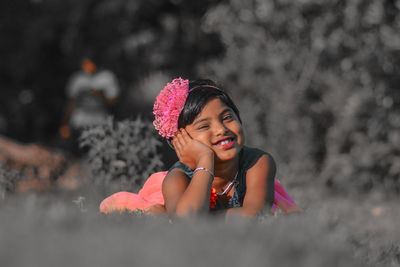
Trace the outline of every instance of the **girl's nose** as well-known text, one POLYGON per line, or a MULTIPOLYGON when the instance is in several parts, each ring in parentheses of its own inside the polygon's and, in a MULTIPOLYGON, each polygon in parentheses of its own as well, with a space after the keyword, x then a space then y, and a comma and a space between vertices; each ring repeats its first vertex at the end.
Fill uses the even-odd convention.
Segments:
POLYGON ((214 132, 216 136, 221 136, 225 135, 228 131, 228 130, 224 124, 222 123, 216 123, 214 127, 214 132))

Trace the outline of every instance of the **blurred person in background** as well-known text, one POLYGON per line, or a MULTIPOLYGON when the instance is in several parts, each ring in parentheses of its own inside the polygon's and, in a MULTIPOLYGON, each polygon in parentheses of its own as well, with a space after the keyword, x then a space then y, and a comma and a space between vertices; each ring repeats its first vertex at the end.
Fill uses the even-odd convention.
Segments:
POLYGON ((73 74, 70 79, 66 88, 66 93, 68 100, 64 113, 62 124, 59 130, 60 135, 64 142, 64 146, 66 145, 68 150, 74 154, 79 156, 81 153, 79 149, 78 139, 83 129, 95 125, 102 123, 110 113, 110 109, 115 103, 120 91, 116 77, 110 70, 98 70, 96 65, 92 59, 88 58, 84 58, 81 63, 81 70, 73 74))

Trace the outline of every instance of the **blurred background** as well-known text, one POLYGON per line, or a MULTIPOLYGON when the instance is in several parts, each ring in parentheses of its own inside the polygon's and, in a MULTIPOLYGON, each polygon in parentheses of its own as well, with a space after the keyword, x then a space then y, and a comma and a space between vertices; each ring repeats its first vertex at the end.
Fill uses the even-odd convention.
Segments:
POLYGON ((84 266, 108 266, 119 263, 147 266, 202 266, 206 263, 234 266, 254 265, 305 266, 400 266, 399 198, 400 184, 400 0, 208 0, 198 1, 164 0, 0 0, 0 214, 1 264, 8 266, 70 266, 72 261, 84 266), (162 87, 175 77, 213 79, 230 93, 240 109, 248 145, 258 147, 272 154, 277 164, 277 176, 305 212, 288 216, 267 216, 257 224, 214 223, 210 220, 199 223, 172 221, 132 214, 102 216, 97 212, 100 201, 108 195, 119 190, 136 191, 151 173, 167 169, 176 159, 174 153, 157 135, 151 123, 153 100, 162 87), (232 251, 240 251, 240 258, 232 256, 232 251))
MULTIPOLYGON (((331 1, 311 0, 294 1, 280 0, 218 1, 212 0, 188 2, 177 0, 71 0, 67 1, 47 0, 15 0, 0 2, 0 95, 0 135, 20 145, 33 144, 63 153, 70 153, 66 140, 73 135, 71 129, 64 130, 69 102, 77 97, 80 84, 72 85, 78 74, 86 71, 81 66, 85 58, 94 64, 93 72, 105 72, 97 81, 105 88, 102 92, 104 98, 112 101, 105 114, 112 115, 114 122, 139 119, 151 123, 153 99, 165 83, 175 77, 213 79, 232 95, 242 114, 248 145, 259 147, 273 154, 278 166, 278 176, 290 187, 309 188, 312 184, 336 194, 373 193, 394 196, 400 191, 400 74, 400 0, 331 1)), ((176 158, 165 145, 156 144, 161 161, 153 164, 150 169, 168 168, 176 158)), ((98 166, 105 161, 94 160, 98 166)))

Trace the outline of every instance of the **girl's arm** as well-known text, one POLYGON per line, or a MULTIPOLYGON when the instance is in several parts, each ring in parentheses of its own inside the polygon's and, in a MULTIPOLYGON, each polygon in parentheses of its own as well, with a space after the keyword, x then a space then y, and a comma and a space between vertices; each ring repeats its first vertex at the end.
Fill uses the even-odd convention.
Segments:
POLYGON ((243 203, 243 206, 239 208, 231 208, 226 211, 226 216, 235 215, 240 215, 248 217, 253 217, 262 212, 269 200, 273 198, 273 183, 269 183, 268 181, 273 181, 275 173, 275 163, 272 158, 267 155, 262 155, 258 160, 253 167, 248 170, 246 176, 246 192, 243 203))
POLYGON ((214 178, 212 174, 214 171, 214 155, 213 151, 204 145, 190 138, 184 130, 174 138, 173 143, 179 159, 183 163, 190 167, 192 170, 200 167, 209 170, 199 170, 194 173, 192 178, 190 181, 181 170, 177 169, 172 170, 165 178, 162 187, 165 204, 168 213, 180 216, 185 216, 191 214, 195 214, 207 212, 209 209, 209 204, 211 185, 214 178))
MULTIPOLYGON (((169 214, 175 214, 179 216, 184 216, 188 215, 208 212, 209 208, 210 191, 213 178, 208 172, 203 170, 195 172, 195 173, 190 181, 180 169, 173 169, 166 177, 163 182, 162 188, 166 209, 169 214)), ((213 171, 213 159, 209 158, 201 161, 198 167, 203 167, 213 171)))

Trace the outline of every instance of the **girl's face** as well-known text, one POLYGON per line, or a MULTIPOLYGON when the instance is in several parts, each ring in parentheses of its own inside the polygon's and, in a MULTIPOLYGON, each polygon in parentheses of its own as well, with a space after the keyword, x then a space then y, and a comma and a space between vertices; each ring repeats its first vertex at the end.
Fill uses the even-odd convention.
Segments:
POLYGON ((216 161, 226 161, 231 160, 238 156, 244 144, 244 136, 241 124, 235 112, 219 99, 217 98, 211 100, 205 105, 203 109, 195 119, 192 124, 185 126, 186 130, 192 138, 210 147, 214 152, 216 157, 216 161))

